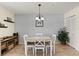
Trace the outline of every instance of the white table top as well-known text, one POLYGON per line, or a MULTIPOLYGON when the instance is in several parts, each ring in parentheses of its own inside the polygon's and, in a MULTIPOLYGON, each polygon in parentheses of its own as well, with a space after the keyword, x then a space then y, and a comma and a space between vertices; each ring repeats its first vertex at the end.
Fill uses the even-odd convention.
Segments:
POLYGON ((31 36, 33 37, 29 37, 28 36, 27 41, 36 41, 34 40, 39 41, 37 40, 42 41, 53 41, 53 39, 51 37, 47 36, 31 36))

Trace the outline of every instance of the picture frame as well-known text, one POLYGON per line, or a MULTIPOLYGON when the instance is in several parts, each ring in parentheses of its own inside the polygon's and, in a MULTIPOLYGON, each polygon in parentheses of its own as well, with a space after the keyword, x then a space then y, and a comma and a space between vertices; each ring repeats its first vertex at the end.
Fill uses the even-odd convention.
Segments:
POLYGON ((44 20, 39 20, 41 21, 37 20, 35 22, 35 27, 44 27, 44 20))

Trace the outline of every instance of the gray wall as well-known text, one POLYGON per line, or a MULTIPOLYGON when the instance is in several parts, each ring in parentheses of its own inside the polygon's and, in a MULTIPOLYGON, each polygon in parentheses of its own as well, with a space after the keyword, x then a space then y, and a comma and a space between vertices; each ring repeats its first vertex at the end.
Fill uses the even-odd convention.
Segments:
POLYGON ((23 40, 22 37, 23 35, 27 33, 28 34, 32 34, 30 35, 40 32, 44 32, 42 33, 48 34, 57 33, 58 30, 64 26, 64 15, 62 14, 49 14, 45 15, 47 14, 43 15, 45 18, 44 23, 44 27, 35 27, 35 19, 36 15, 30 14, 22 14, 20 15, 16 15, 15 20, 15 31, 18 32, 19 32, 20 38, 20 42, 21 44, 23 40))

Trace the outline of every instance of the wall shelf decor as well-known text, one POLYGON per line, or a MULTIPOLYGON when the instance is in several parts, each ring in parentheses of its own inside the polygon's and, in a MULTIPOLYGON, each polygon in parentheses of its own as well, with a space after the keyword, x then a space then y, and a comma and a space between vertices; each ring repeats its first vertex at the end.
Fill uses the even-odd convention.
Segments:
POLYGON ((13 23, 15 22, 11 20, 13 19, 9 17, 8 16, 6 21, 5 19, 4 21, 12 23, 13 23))
POLYGON ((6 28, 8 27, 4 24, 0 23, 0 28, 6 28))

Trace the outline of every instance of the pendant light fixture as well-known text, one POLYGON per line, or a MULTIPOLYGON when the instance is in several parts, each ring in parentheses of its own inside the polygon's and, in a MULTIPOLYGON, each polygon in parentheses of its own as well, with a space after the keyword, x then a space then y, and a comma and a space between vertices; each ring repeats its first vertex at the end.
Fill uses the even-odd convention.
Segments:
POLYGON ((36 20, 40 20, 38 21, 43 20, 45 19, 43 18, 45 17, 41 16, 40 11, 40 7, 43 5, 39 4, 38 5, 39 9, 39 13, 38 16, 34 19, 36 20))

